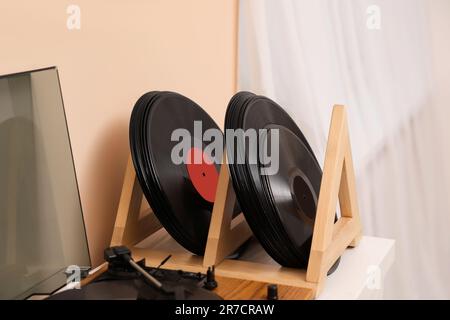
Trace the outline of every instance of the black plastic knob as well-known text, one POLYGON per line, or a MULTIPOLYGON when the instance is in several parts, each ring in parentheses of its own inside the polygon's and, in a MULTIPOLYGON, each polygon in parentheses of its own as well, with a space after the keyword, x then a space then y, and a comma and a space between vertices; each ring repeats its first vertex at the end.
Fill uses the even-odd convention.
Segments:
POLYGON ((270 300, 278 300, 278 288, 276 284, 269 284, 267 288, 267 299, 270 300))
POLYGON ((217 283, 215 279, 215 270, 214 266, 211 268, 212 267, 208 267, 207 273, 206 276, 206 280, 204 286, 206 289, 211 290, 215 289, 217 287, 217 283))

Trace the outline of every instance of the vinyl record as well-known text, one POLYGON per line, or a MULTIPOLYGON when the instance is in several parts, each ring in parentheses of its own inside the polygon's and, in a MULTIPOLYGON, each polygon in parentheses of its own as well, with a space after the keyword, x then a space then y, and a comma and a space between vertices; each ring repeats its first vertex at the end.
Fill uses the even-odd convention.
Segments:
POLYGON ((218 126, 206 112, 193 101, 179 94, 171 92, 149 92, 141 97, 137 102, 133 110, 130 122, 130 143, 132 157, 138 179, 144 194, 158 219, 171 236, 184 247, 195 254, 202 255, 205 249, 214 198, 217 185, 220 165, 204 161, 208 157, 204 152, 205 145, 201 138, 206 130, 213 128, 219 130, 218 126), (188 137, 192 146, 186 154, 176 147, 180 146, 181 134, 188 137), (186 162, 180 162, 180 158, 185 160, 198 155, 202 161, 198 164, 186 162))
POLYGON ((226 141, 230 172, 234 188, 239 202, 248 223, 258 240, 271 257, 283 266, 299 268, 307 268, 322 173, 321 169, 315 156, 304 135, 287 113, 278 105, 270 99, 247 92, 240 92, 231 99, 226 114, 225 129, 257 130, 257 152, 244 140, 235 139, 226 141), (277 150, 271 150, 271 140, 278 135, 278 158, 272 161, 278 161, 278 171, 267 172, 268 156, 277 150))

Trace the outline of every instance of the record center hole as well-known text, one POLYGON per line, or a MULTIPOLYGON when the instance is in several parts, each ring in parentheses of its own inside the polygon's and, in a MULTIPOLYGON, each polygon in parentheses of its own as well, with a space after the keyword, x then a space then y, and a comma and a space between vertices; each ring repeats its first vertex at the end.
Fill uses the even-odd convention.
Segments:
POLYGON ((296 176, 292 181, 291 192, 298 210, 309 218, 314 219, 315 214, 316 210, 316 203, 314 198, 313 193, 308 183, 300 176, 296 176))
POLYGON ((203 172, 202 171, 202 176, 205 177, 207 175, 203 172))

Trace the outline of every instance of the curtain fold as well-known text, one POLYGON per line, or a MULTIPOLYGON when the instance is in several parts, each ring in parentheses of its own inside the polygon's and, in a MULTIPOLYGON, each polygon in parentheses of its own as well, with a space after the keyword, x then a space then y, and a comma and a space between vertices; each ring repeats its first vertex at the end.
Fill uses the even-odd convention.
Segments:
POLYGON ((320 162, 323 163, 331 111, 334 104, 343 104, 347 106, 351 139, 357 179, 359 202, 365 234, 397 239, 396 261, 385 287, 386 298, 450 298, 450 276, 444 271, 450 268, 450 233, 445 230, 450 224, 448 156, 450 148, 443 137, 447 134, 445 125, 437 125, 447 114, 447 107, 436 101, 432 37, 430 2, 425 0, 240 0, 239 66, 239 88, 268 96, 285 108, 298 124, 310 142, 320 162), (380 30, 368 28, 367 20, 373 18, 373 6, 379 9, 380 30))

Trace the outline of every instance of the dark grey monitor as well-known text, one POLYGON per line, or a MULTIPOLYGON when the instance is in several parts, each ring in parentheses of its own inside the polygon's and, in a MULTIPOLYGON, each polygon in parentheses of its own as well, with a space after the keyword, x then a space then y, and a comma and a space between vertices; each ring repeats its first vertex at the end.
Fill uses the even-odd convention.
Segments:
POLYGON ((56 67, 0 76, 0 299, 24 298, 32 294, 48 294, 64 285, 66 281, 63 271, 70 265, 89 266, 90 260, 70 142, 58 74, 56 67))

